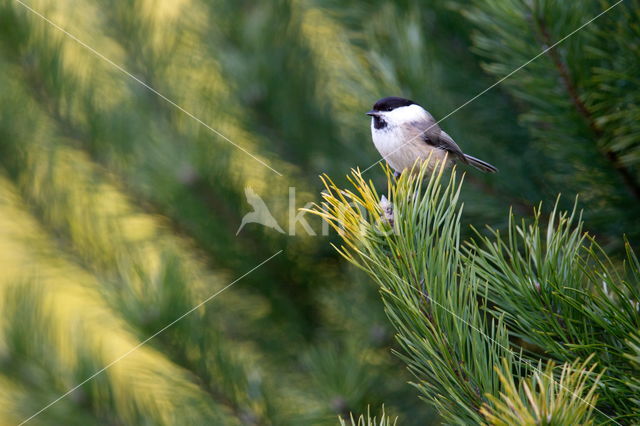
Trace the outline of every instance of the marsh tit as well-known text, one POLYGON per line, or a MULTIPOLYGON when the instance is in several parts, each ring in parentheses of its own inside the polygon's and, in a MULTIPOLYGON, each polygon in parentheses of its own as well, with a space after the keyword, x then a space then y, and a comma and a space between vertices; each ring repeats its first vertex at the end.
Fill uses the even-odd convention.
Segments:
POLYGON ((430 157, 432 162, 442 161, 446 156, 448 164, 457 161, 470 165, 484 172, 494 173, 498 170, 489 163, 463 153, 459 147, 451 137, 439 127, 433 116, 421 106, 410 100, 398 97, 386 97, 376 102, 372 110, 365 114, 372 116, 371 125, 372 138, 376 148, 387 162, 395 171, 398 177, 405 169, 411 169, 418 160, 422 162, 430 157))

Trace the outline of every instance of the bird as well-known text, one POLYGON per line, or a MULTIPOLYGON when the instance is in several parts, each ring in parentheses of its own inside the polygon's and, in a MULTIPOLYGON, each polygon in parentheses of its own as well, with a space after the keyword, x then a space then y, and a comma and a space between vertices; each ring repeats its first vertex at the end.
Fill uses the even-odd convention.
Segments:
POLYGON ((394 169, 396 178, 400 176, 404 170, 413 169, 414 165, 430 159, 430 171, 434 168, 436 163, 442 161, 446 158, 447 165, 457 161, 474 167, 484 172, 494 173, 499 170, 489 163, 464 153, 449 134, 442 130, 432 115, 425 109, 413 101, 400 97, 391 96, 378 100, 366 114, 371 116, 371 130, 373 142, 376 148, 389 165, 394 169))

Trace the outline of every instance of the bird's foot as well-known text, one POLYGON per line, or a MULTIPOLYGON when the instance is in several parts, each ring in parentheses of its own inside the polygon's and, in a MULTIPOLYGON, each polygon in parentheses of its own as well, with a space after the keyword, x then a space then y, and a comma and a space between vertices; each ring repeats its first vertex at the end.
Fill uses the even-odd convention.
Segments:
POLYGON ((395 179, 398 180, 400 177, 402 173, 401 171, 395 171, 394 174, 395 179))

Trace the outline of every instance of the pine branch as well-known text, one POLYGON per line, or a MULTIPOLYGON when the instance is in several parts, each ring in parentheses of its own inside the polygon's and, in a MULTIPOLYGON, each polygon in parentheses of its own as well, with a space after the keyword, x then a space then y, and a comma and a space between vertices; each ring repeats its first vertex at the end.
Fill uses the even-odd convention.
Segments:
POLYGON ((592 414, 598 398, 596 392, 602 372, 593 379, 595 364, 588 368, 589 358, 583 362, 576 361, 572 364, 564 364, 559 374, 555 373, 555 362, 549 362, 544 370, 538 367, 538 371, 516 384, 510 366, 504 363, 500 367, 496 366, 502 384, 504 389, 500 396, 488 395, 492 405, 483 406, 483 413, 489 424, 497 426, 507 426, 516 424, 526 426, 535 426, 543 424, 576 425, 594 425, 594 420, 592 414))
MULTIPOLYGON (((139 96, 140 87, 134 83, 129 87, 104 64, 68 40, 59 40, 55 32, 50 36, 23 38, 9 48, 19 65, 28 69, 26 81, 39 105, 49 111, 60 133, 70 138, 70 143, 88 152, 94 162, 120 175, 130 197, 143 200, 142 206, 148 213, 166 215, 176 231, 188 235, 220 265, 244 270, 254 265, 246 254, 256 252, 256 239, 266 251, 281 245, 283 237, 257 232, 250 235, 246 232, 237 237, 228 230, 235 228, 244 213, 243 196, 246 187, 257 188, 265 199, 284 199, 289 188, 285 185, 264 185, 271 171, 247 165, 246 159, 238 158, 237 149, 220 138, 212 139, 198 129, 185 126, 183 113, 158 97, 142 89, 145 96, 139 96), (79 48, 96 82, 91 84, 68 85, 81 79, 62 53, 79 48), (101 94, 116 90, 114 86, 126 87, 116 105, 105 104, 101 94), (26 51, 35 52, 38 60, 30 62, 23 59, 26 51), (47 65, 55 66, 55 71, 48 70, 47 65), (183 140, 184 144, 176 145, 176 140, 183 140)), ((176 31, 167 32, 156 22, 158 11, 151 13, 134 1, 133 14, 123 2, 110 6, 102 17, 111 29, 116 28, 113 39, 100 40, 105 45, 115 42, 121 45, 133 74, 153 78, 152 84, 191 111, 200 111, 197 115, 206 121, 224 124, 223 132, 244 146, 252 142, 256 149, 249 147, 252 152, 258 151, 255 137, 250 137, 231 115, 236 109, 226 92, 218 64, 206 58, 194 64, 178 40, 171 39, 171 33, 179 33, 204 49, 206 34, 195 30, 180 19, 175 25, 176 31), (179 64, 196 76, 187 88, 176 76, 180 71, 179 64), (156 40, 169 38, 159 46, 156 40), (140 61, 140 56, 151 62, 140 61), (206 79, 199 78, 206 72, 206 79)), ((292 313, 291 305, 301 305, 295 321, 287 322, 288 327, 310 328, 318 316, 309 294, 313 284, 310 279, 292 283, 276 294, 261 286, 256 288, 275 303, 274 316, 292 313)), ((287 266, 275 268, 269 264, 259 272, 272 281, 283 281, 282 270, 294 272, 298 265, 294 256, 285 255, 287 266)), ((293 179, 300 175, 290 164, 273 159, 272 164, 279 170, 288 171, 293 179)), ((25 26, 26 34, 39 26, 17 13, 14 19, 25 26)), ((274 213, 279 222, 288 219, 286 210, 280 206, 274 213)), ((297 182, 299 193, 305 189, 303 183, 297 182)), ((48 35, 53 29, 46 27, 42 34, 48 35)))
MULTIPOLYGON (((189 244, 161 232, 163 224, 150 216, 136 213, 128 198, 116 188, 111 177, 107 176, 80 151, 69 147, 54 136, 51 127, 45 139, 41 127, 26 123, 27 119, 5 108, 5 115, 19 117, 11 122, 12 127, 21 128, 21 135, 30 142, 24 143, 17 139, 7 139, 3 145, 2 165, 15 168, 12 177, 34 215, 45 229, 55 235, 59 250, 95 276, 100 283, 106 301, 137 329, 141 338, 147 337, 177 318, 211 293, 211 283, 220 283, 220 277, 210 280, 200 264, 184 248, 189 244)), ((159 346, 170 360, 192 374, 189 379, 200 384, 200 390, 209 394, 211 406, 227 407, 241 419, 257 423, 270 410, 269 403, 260 393, 248 398, 250 385, 246 372, 226 351, 239 355, 243 352, 230 341, 225 341, 226 348, 220 349, 220 338, 215 347, 201 347, 211 323, 219 324, 220 318, 203 318, 196 314, 189 317, 151 342, 149 346, 159 346), (216 387, 216 383, 224 380, 234 386, 216 387)), ((45 114, 32 104, 30 120, 47 122, 36 114, 45 114)), ((11 91, 20 92, 19 84, 15 83, 11 91)), ((88 368, 87 377, 100 367, 88 368)), ((0 133, 6 130, 0 125, 0 133)), ((65 119, 62 124, 71 124, 65 119)))
MULTIPOLYGON (((480 242, 472 241, 467 245, 468 256, 475 264, 494 312, 505 320, 513 336, 538 347, 544 356, 571 363, 578 359, 590 357, 608 371, 601 379, 599 409, 611 416, 622 418, 629 412, 629 399, 634 391, 623 380, 635 371, 626 359, 626 342, 640 325, 640 313, 637 306, 640 295, 638 276, 640 272, 632 250, 628 248, 628 271, 620 271, 593 240, 582 230, 582 224, 577 212, 559 213, 556 206, 545 228, 539 224, 540 212, 536 212, 534 222, 517 224, 512 217, 507 235, 491 230, 492 236, 479 236, 480 242)), ((541 355, 528 350, 531 346, 523 345, 525 356, 535 363, 541 355)))
POLYGON ((576 211, 568 213, 557 212, 557 204, 545 226, 540 225, 540 209, 535 212, 533 224, 517 224, 511 215, 507 235, 494 230, 460 246, 460 210, 456 205, 460 188, 453 171, 450 181, 442 179, 442 169, 438 169, 422 184, 428 166, 423 166, 419 174, 404 173, 396 184, 387 168, 389 200, 380 198, 372 183, 364 180, 357 170, 349 178, 356 190, 341 189, 325 176, 324 204, 311 211, 330 222, 345 244, 335 248, 348 260, 366 272, 379 286, 389 320, 396 329, 402 349, 398 354, 407 364, 418 380, 415 385, 426 399, 434 403, 444 418, 451 422, 481 422, 480 414, 496 424, 508 424, 510 414, 537 421, 529 415, 578 420, 589 422, 597 418, 619 422, 633 417, 634 384, 625 380, 636 371, 628 355, 627 340, 634 336, 640 324, 638 305, 640 298, 640 263, 628 247, 628 270, 620 270, 582 230, 581 219, 576 211), (517 395, 515 383, 530 376, 534 378, 527 386, 530 394, 516 410, 501 394, 517 395), (553 379, 553 364, 546 361, 556 359, 566 364, 559 378, 553 379), (496 373, 491 369, 501 363, 507 363, 496 373), (522 352, 517 357, 511 346, 522 352), (596 404, 595 388, 600 393, 596 404))
MULTIPOLYGON (((1 207, 0 244, 11 251, 12 257, 0 256, 0 265, 5 273, 0 276, 0 299, 9 302, 3 310, 9 322, 4 330, 10 352, 19 357, 29 366, 45 365, 44 371, 52 375, 52 389, 58 398, 74 386, 135 347, 140 342, 103 299, 99 282, 95 277, 59 254, 59 249, 22 205, 22 201, 11 184, 2 178, 0 185, 1 207), (39 274, 32 274, 36 264, 39 274)), ((195 423, 218 417, 217 410, 191 381, 185 371, 169 362, 163 355, 150 347, 141 347, 132 352, 106 373, 97 377, 79 390, 94 406, 97 413, 107 410, 121 422, 136 423, 145 418, 161 423, 174 416, 184 417, 185 421, 195 423)), ((36 383, 46 386, 40 375, 32 376, 36 383)))
POLYGON ((511 361, 513 357, 501 320, 483 315, 476 301, 481 297, 470 269, 466 267, 459 250, 460 210, 457 204, 460 188, 454 172, 448 182, 443 176, 443 169, 439 167, 429 181, 422 183, 428 169, 425 165, 416 176, 406 172, 395 185, 390 169, 386 169, 391 207, 384 205, 390 201, 381 200, 372 183, 366 182, 356 170, 348 177, 356 189, 352 191, 338 188, 328 177, 323 177, 327 191, 323 196, 325 204, 310 211, 326 219, 341 236, 345 245, 336 249, 347 259, 365 271, 379 286, 389 320, 396 329, 398 341, 403 349, 397 355, 405 361, 418 381, 414 384, 423 396, 433 403, 448 421, 458 423, 481 423, 480 409, 486 403, 485 394, 498 392, 499 377, 485 367, 496 364, 501 357, 511 361))
MULTIPOLYGON (((611 165, 619 174, 622 180, 627 187, 631 195, 640 201, 640 182, 636 181, 634 174, 625 166, 620 161, 618 154, 613 150, 607 147, 598 140, 603 138, 604 132, 598 125, 592 113, 581 99, 577 87, 570 74, 565 63, 559 53, 557 46, 546 51, 557 71, 565 87, 567 94, 576 110, 584 119, 596 140, 596 146, 603 156, 608 160, 611 165)), ((552 46, 555 42, 549 32, 545 19, 538 13, 533 13, 534 19, 542 39, 542 47, 552 46)))
MULTIPOLYGON (((640 210, 640 184, 635 165, 640 155, 638 133, 638 109, 633 97, 639 88, 636 76, 639 64, 636 44, 629 41, 637 38, 639 12, 634 0, 621 4, 547 52, 545 56, 529 63, 502 83, 503 89, 518 101, 521 121, 534 137, 541 159, 543 192, 550 198, 560 191, 571 194, 578 193, 587 207, 585 219, 596 233, 615 243, 621 233, 628 232, 634 240, 638 233, 634 219, 640 210)), ((475 0, 470 8, 457 1, 460 11, 477 30, 471 35, 477 52, 488 61, 482 65, 487 72, 498 77, 506 76, 561 38, 591 19, 603 10, 594 4, 537 0, 532 2, 475 0)))

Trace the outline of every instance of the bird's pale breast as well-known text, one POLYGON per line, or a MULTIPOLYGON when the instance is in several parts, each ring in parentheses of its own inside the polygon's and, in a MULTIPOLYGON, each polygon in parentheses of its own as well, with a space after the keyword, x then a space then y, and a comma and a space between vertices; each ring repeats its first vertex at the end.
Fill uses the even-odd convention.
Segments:
POLYGON ((444 158, 446 151, 434 147, 426 143, 420 136, 420 130, 410 125, 407 126, 397 126, 392 128, 388 127, 381 131, 372 129, 372 139, 377 149, 390 166, 397 171, 402 171, 412 167, 417 160, 423 161, 431 157, 430 163, 434 164, 444 158))

